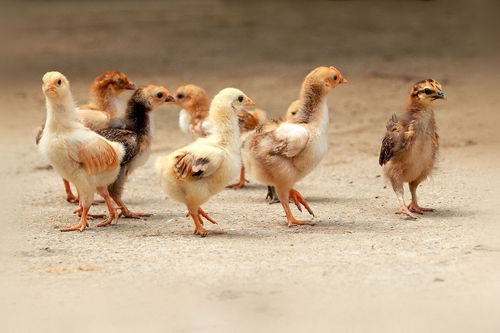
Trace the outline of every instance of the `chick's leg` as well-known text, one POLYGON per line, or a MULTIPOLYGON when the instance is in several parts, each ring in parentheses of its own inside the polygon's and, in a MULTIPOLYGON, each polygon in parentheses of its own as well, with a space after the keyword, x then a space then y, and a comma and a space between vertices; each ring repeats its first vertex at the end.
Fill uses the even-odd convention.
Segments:
POLYGON ((409 218, 413 219, 417 219, 417 216, 416 216, 409 210, 404 201, 404 192, 403 183, 399 181, 393 180, 391 180, 393 189, 396 194, 399 203, 401 208, 397 211, 396 210, 396 214, 404 214, 408 216, 409 218))
POLYGON ((289 227, 300 225, 314 225, 314 223, 310 221, 300 221, 296 219, 295 218, 292 213, 289 205, 289 201, 288 199, 291 191, 284 189, 277 188, 277 193, 286 215, 289 227))
POLYGON ((418 181, 411 182, 410 181, 409 186, 412 198, 411 203, 406 207, 412 212, 422 214, 425 212, 431 212, 435 210, 433 209, 420 207, 418 204, 416 191, 420 182, 420 180, 416 180, 418 181))
MULTIPOLYGON (((195 227, 194 234, 203 237, 210 233, 213 234, 221 234, 225 233, 223 231, 213 230, 208 230, 204 228, 203 229, 203 224, 200 217, 200 214, 205 217, 208 216, 201 208, 197 208, 199 209, 189 210, 189 215, 193 220, 195 227), (203 213, 200 213, 200 209, 203 213)), ((212 219, 207 218, 210 222, 214 223, 212 219)))
POLYGON ((84 231, 88 225, 88 214, 89 210, 92 205, 92 199, 87 199, 85 200, 80 200, 80 205, 82 209, 80 219, 80 223, 76 225, 66 228, 60 229, 61 232, 76 231, 84 231))
POLYGON ((102 227, 106 226, 110 224, 117 219, 117 216, 116 209, 113 204, 107 188, 105 187, 99 187, 101 188, 97 188, 98 193, 103 197, 107 207, 108 211, 108 218, 97 225, 97 227, 102 227))
POLYGON ((239 182, 231 185, 228 185, 227 188, 238 189, 245 187, 246 183, 250 183, 249 182, 246 178, 245 180, 245 167, 243 166, 241 166, 240 174, 240 178, 239 182))
POLYGON ((66 200, 69 202, 74 203, 78 203, 78 197, 73 194, 71 188, 69 181, 63 178, 63 183, 65 188, 66 196, 66 200))
POLYGON ((120 171, 120 172, 117 178, 113 184, 109 185, 108 190, 110 195, 117 205, 119 210, 120 210, 119 217, 132 218, 138 219, 142 217, 148 217, 152 214, 132 212, 128 209, 121 199, 122 191, 123 193, 124 184, 127 178, 126 174, 127 170, 124 166, 120 171))
POLYGON ((266 202, 267 200, 269 204, 277 203, 281 202, 280 201, 276 192, 276 190, 274 186, 267 186, 268 192, 266 196, 266 202))

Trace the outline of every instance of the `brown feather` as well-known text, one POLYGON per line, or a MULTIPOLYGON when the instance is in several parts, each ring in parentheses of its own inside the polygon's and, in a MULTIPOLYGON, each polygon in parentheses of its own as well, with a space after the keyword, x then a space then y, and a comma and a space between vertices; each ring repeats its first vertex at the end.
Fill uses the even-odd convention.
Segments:
POLYGON ((87 172, 91 175, 97 174, 98 173, 115 169, 119 163, 118 157, 112 146, 104 140, 100 138, 96 138, 83 144, 79 148, 79 157, 82 165, 87 172))

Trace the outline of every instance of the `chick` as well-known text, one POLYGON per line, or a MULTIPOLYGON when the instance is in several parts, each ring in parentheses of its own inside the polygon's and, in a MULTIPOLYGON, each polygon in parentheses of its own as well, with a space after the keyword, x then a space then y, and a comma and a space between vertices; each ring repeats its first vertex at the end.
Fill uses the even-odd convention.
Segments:
POLYGON ((170 95, 169 91, 164 87, 155 85, 148 85, 136 90, 129 100, 125 114, 124 121, 124 128, 112 128, 98 131, 98 133, 111 141, 118 142, 124 145, 125 149, 125 155, 121 163, 121 167, 120 172, 116 180, 108 188, 110 195, 119 207, 121 216, 128 218, 138 218, 152 215, 150 214, 131 212, 123 202, 121 198, 125 182, 129 174, 133 172, 136 168, 145 164, 149 157, 152 138, 152 134, 150 114, 154 109, 164 104, 170 104, 174 102, 174 97, 170 95))
POLYGON ((338 85, 347 83, 340 72, 334 67, 318 67, 307 75, 302 85, 300 96, 300 105, 297 112, 293 118, 282 122, 270 122, 256 130, 254 134, 245 141, 242 156, 245 164, 253 176, 262 183, 275 186, 278 197, 284 209, 288 222, 288 226, 303 225, 314 225, 309 221, 299 221, 294 218, 289 206, 289 198, 293 201, 299 210, 302 210, 301 205, 305 207, 310 214, 314 216, 313 212, 300 193, 293 188, 294 184, 313 170, 325 154, 327 150, 327 133, 329 122, 329 115, 326 103, 326 97, 329 92, 338 85))
POLYGON ((416 192, 418 185, 431 174, 439 148, 439 138, 432 106, 434 101, 445 97, 440 83, 432 79, 427 79, 414 84, 410 91, 406 112, 399 118, 395 115, 388 121, 386 134, 383 139, 379 157, 379 163, 383 168, 385 176, 390 180, 401 207, 397 214, 404 214, 413 219, 418 218, 413 213, 421 213, 433 210, 428 208, 423 208, 418 205, 416 192), (405 204, 403 183, 408 183, 412 198, 411 202, 408 206, 405 204))
POLYGON ((41 152, 60 175, 75 184, 79 194, 80 210, 80 223, 60 231, 73 231, 78 230, 83 231, 88 225, 88 213, 93 201, 94 194, 96 190, 104 199, 109 212, 108 218, 97 226, 103 226, 112 222, 116 217, 116 210, 113 205, 106 187, 115 180, 120 170, 120 162, 125 154, 123 145, 109 141, 86 127, 79 121, 70 89, 69 82, 64 75, 58 72, 48 72, 42 77, 43 84, 42 89, 46 98, 47 115, 44 132, 41 138, 39 146, 41 152))
MULTIPOLYGON (((77 108, 78 117, 86 126, 94 130, 105 129, 112 120, 119 116, 120 111, 118 101, 118 96, 127 90, 135 90, 135 85, 123 72, 115 71, 107 71, 95 78, 90 88, 89 103, 77 108)), ((66 195, 66 200, 73 203, 78 202, 78 197, 73 194, 69 182, 65 179, 63 179, 66 195)), ((38 144, 42 136, 43 130, 43 125, 39 130, 36 137, 36 143, 38 144)))
POLYGON ((202 88, 193 84, 189 84, 187 85, 178 87, 175 94, 176 103, 182 108, 179 115, 179 126, 184 133, 192 133, 199 138, 208 135, 210 127, 208 120, 209 106, 210 102, 206 91, 202 88))
POLYGON ((122 93, 127 90, 136 90, 135 84, 123 73, 118 71, 108 71, 96 77, 92 84, 89 95, 89 103, 78 108, 78 115, 81 121, 88 127, 96 131, 107 128, 111 120, 121 116, 121 112, 118 97, 122 93))
POLYGON ((216 223, 200 206, 206 202, 210 197, 223 189, 230 181, 236 177, 240 168, 240 134, 238 124, 237 112, 249 106, 254 105, 253 101, 238 89, 227 88, 220 91, 214 98, 211 104, 209 114, 209 120, 211 124, 211 130, 209 135, 198 139, 189 145, 159 159, 157 165, 160 175, 163 188, 170 197, 185 204, 188 210, 188 214, 193 219, 195 226, 194 233, 203 237, 210 233, 222 233, 203 229, 201 216, 211 222, 216 223))

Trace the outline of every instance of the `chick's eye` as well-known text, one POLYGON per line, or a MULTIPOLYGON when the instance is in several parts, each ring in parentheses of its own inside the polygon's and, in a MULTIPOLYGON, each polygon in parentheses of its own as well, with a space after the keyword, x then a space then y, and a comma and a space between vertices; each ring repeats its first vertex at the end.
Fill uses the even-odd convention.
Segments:
POLYGON ((336 81, 338 77, 336 76, 338 75, 334 75, 333 78, 334 81, 336 81))
POLYGON ((57 82, 57 85, 61 85, 62 81, 60 78, 57 82))
POLYGON ((432 90, 428 88, 426 88, 425 87, 424 92, 426 95, 431 95, 432 94, 432 90))
POLYGON ((178 93, 180 94, 177 94, 177 98, 180 99, 184 98, 184 95, 182 93, 178 93))
POLYGON ((157 95, 158 98, 161 98, 165 95, 161 92, 158 92, 157 95))
POLYGON ((239 102, 242 102, 243 100, 243 96, 239 96, 238 99, 239 102))
POLYGON ((124 85, 124 80, 120 79, 118 81, 117 79, 117 84, 120 86, 124 85))

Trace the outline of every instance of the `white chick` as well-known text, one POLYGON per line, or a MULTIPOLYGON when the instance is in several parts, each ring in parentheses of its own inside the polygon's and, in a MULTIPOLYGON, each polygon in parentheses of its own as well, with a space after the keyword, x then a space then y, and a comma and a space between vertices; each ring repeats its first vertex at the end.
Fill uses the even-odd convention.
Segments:
POLYGON ((47 116, 43 135, 39 145, 41 152, 57 172, 64 178, 75 184, 79 195, 80 213, 80 222, 76 225, 60 230, 64 231, 83 231, 88 225, 88 213, 93 201, 94 194, 96 190, 105 200, 109 213, 108 218, 97 226, 104 226, 116 219, 117 215, 107 189, 108 185, 114 182, 120 170, 120 162, 124 155, 124 148, 122 144, 111 142, 84 126, 79 120, 70 89, 69 82, 64 75, 58 72, 48 72, 42 77, 43 84, 42 89, 46 99, 47 116))

